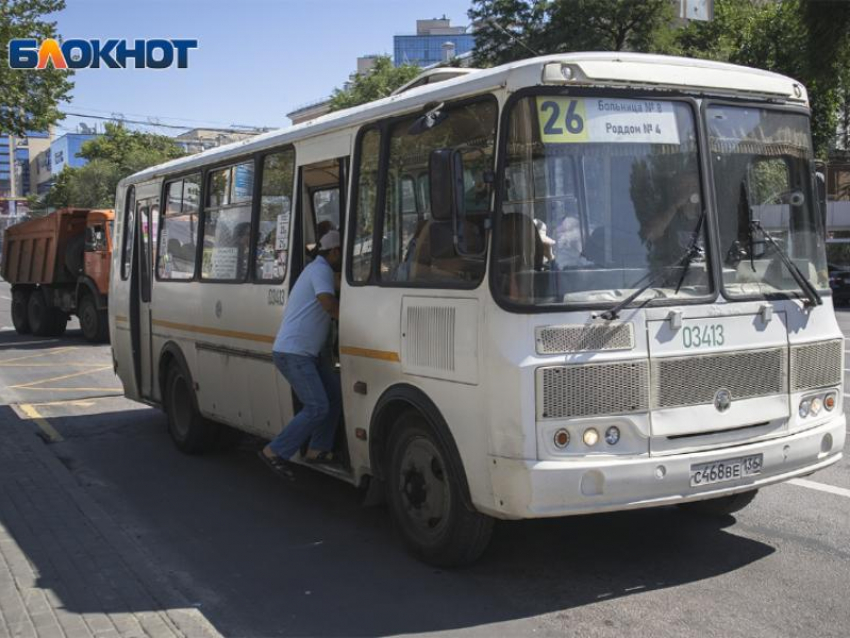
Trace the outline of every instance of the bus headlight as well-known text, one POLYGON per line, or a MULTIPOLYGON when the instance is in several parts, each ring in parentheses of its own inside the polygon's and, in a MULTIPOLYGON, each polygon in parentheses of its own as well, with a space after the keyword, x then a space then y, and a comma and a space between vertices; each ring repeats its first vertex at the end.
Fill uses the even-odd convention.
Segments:
POLYGON ((805 418, 808 416, 810 408, 810 399, 803 399, 800 403, 798 413, 801 418, 805 418))
POLYGON ((817 416, 820 412, 823 406, 822 398, 818 397, 814 397, 810 402, 809 406, 809 410, 812 416, 817 416))
POLYGON ((594 428, 589 428, 584 431, 583 436, 583 441, 586 446, 591 447, 595 446, 599 440, 599 436, 598 431, 594 428))
POLYGON ((611 426, 606 430, 605 435, 605 440, 608 445, 614 445, 618 443, 620 439, 620 432, 619 428, 615 426, 611 426))

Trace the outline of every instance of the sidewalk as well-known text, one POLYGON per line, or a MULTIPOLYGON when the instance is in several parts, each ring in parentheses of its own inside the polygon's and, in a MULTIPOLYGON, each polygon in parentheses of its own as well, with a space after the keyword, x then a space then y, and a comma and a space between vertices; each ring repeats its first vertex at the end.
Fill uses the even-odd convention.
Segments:
POLYGON ((126 636, 160 638, 179 636, 210 638, 219 635, 212 625, 165 579, 132 537, 119 528, 78 483, 37 434, 33 421, 21 420, 9 406, 0 406, 0 638, 13 637, 77 638, 126 636))

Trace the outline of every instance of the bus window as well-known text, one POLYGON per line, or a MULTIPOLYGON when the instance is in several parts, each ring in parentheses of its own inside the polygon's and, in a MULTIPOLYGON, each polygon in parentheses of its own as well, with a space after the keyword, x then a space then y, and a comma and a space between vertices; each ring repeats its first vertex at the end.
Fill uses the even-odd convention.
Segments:
POLYGON ((362 136, 357 160, 358 164, 358 176, 354 230, 352 242, 352 253, 349 260, 350 265, 350 276, 353 282, 365 283, 368 279, 371 269, 374 218, 377 199, 377 187, 380 134, 377 129, 370 129, 362 136))
POLYGON ((252 201, 254 182, 254 165, 252 161, 213 171, 208 176, 209 193, 204 215, 204 237, 201 275, 202 279, 221 281, 244 281, 248 272, 251 230, 252 201))
POLYGON ((198 207, 200 196, 200 175, 193 175, 180 180, 171 182, 167 185, 165 210, 159 230, 157 274, 158 278, 164 280, 183 280, 192 279, 195 274, 195 261, 198 207))
POLYGON ((293 148, 265 156, 263 163, 259 225, 255 265, 255 278, 259 281, 282 281, 286 270, 294 174, 295 154, 293 148))
POLYGON ((312 195, 313 207, 317 229, 324 222, 330 223, 333 229, 338 229, 340 224, 339 191, 339 187, 333 187, 314 191, 312 195))
POLYGON ((465 217, 457 234, 463 237, 467 253, 480 253, 484 246, 484 223, 490 211, 490 185, 484 174, 492 171, 497 107, 494 102, 487 100, 447 110, 447 117, 435 126, 422 132, 410 128, 419 116, 404 119, 392 126, 381 258, 381 280, 388 282, 471 283, 480 281, 484 271, 484 258, 460 255, 456 249, 454 219, 433 217, 430 210, 430 192, 424 191, 426 211, 418 218, 415 209, 415 198, 411 174, 428 173, 430 152, 440 148, 450 148, 460 151, 463 160, 465 181, 465 217))
POLYGON ((126 201, 125 218, 123 232, 122 263, 121 274, 122 280, 128 280, 131 271, 132 257, 132 250, 135 233, 135 189, 131 186, 128 190, 126 201))

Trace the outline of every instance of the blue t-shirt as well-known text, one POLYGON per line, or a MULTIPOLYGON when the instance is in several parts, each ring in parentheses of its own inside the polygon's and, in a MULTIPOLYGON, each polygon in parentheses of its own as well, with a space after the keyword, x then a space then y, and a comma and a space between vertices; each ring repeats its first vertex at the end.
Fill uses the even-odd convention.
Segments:
POLYGON ((296 281, 286 305, 282 322, 273 346, 275 352, 301 355, 318 356, 327 338, 331 320, 330 316, 322 307, 317 298, 319 294, 335 294, 334 277, 333 269, 322 256, 318 256, 315 260, 306 266, 296 281))

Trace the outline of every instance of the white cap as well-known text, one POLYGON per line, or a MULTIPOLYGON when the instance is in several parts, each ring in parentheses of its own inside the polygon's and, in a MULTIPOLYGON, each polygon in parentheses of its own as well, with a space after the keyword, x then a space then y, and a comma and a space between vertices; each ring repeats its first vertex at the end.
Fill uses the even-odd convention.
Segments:
POLYGON ((320 238, 318 245, 318 250, 323 251, 341 247, 340 233, 336 230, 330 230, 320 238))

